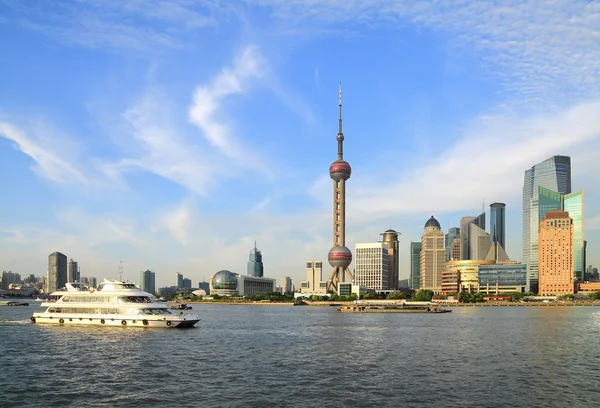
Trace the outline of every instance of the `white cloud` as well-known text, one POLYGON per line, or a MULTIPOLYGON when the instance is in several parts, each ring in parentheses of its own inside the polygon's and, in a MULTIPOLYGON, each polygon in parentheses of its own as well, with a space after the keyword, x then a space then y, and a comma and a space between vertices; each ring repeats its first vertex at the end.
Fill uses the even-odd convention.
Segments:
POLYGON ((176 241, 183 246, 187 246, 189 239, 189 232, 192 222, 192 208, 190 202, 184 202, 165 215, 163 219, 164 225, 176 241))
POLYGON ((372 180, 368 180, 368 176, 362 176, 359 169, 355 169, 353 177, 355 182, 359 179, 362 186, 370 186, 358 190, 349 188, 352 205, 348 207, 362 217, 372 214, 378 216, 402 213, 417 213, 425 211, 456 211, 469 208, 483 200, 493 200, 499 196, 509 198, 520 196, 524 171, 536 163, 556 154, 572 155, 574 164, 577 160, 575 153, 591 149, 598 150, 600 138, 600 100, 593 102, 579 105, 552 116, 541 116, 530 119, 503 117, 485 117, 477 121, 467 129, 462 140, 439 156, 402 174, 395 180, 387 180, 383 185, 377 175, 372 175, 372 180))
POLYGON ((46 125, 38 123, 33 128, 31 135, 11 124, 6 122, 0 122, 0 136, 5 138, 14 142, 16 148, 33 159, 35 163, 32 168, 40 176, 59 183, 80 183, 85 184, 87 181, 85 175, 74 165, 75 159, 73 152, 60 142, 68 142, 46 125), (69 161, 63 159, 69 157, 69 161))

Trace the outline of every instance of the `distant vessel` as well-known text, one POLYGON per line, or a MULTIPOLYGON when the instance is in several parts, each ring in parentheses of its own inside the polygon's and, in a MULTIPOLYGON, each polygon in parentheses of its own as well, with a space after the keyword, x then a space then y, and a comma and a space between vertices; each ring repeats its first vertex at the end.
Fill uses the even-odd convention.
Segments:
POLYGON ((33 301, 39 302, 43 302, 43 299, 42 299, 38 297, 39 298, 37 298, 33 301))
POLYGON ((371 302, 367 303, 361 302, 362 303, 357 303, 347 306, 343 306, 338 309, 339 312, 354 313, 448 313, 452 311, 448 309, 443 309, 438 305, 425 302, 409 302, 398 304, 371 302))
POLYGON ((2 301, 1 303, 0 301, 0 306, 28 306, 29 304, 30 303, 15 301, 2 301))
POLYGON ((143 291, 133 283, 114 280, 110 281, 105 279, 97 289, 91 289, 80 283, 66 283, 66 289, 52 293, 47 301, 40 305, 48 308, 43 312, 34 312, 31 318, 32 323, 67 325, 65 324, 149 327, 178 328, 192 327, 200 320, 198 316, 182 314, 175 314, 168 309, 164 303, 158 303, 152 295, 143 291))
POLYGON ((178 303, 169 306, 169 309, 176 310, 191 310, 192 308, 193 307, 182 303, 178 303))

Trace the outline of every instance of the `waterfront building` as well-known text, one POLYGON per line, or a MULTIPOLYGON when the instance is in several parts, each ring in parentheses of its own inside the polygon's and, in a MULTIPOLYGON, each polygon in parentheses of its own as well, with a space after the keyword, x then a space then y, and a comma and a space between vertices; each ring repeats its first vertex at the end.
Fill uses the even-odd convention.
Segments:
POLYGON ((383 237, 383 243, 387 246, 388 252, 388 289, 398 289, 400 276, 400 243, 398 240, 399 232, 389 229, 381 234, 383 237))
POLYGON ((410 289, 417 290, 420 288, 420 262, 421 246, 421 242, 410 242, 410 249, 411 263, 409 285, 410 289))
POLYGON ((264 268, 262 259, 262 255, 261 251, 257 249, 255 240, 254 248, 250 251, 248 264, 247 265, 247 275, 250 276, 262 277, 264 274, 264 268))
POLYGON ((505 212, 506 204, 497 202, 490 204, 490 229, 489 231, 492 237, 492 240, 499 243, 502 248, 505 248, 506 243, 505 240, 505 212))
POLYGON ((460 236, 460 228, 458 227, 451 227, 445 235, 445 241, 446 255, 446 259, 447 261, 452 259, 452 250, 451 248, 456 238, 460 236))
POLYGON ((547 213, 541 221, 539 227, 538 249, 539 295, 573 294, 575 290, 574 267, 574 248, 573 244, 574 236, 574 228, 573 221, 570 217, 568 212, 555 210, 547 213))
POLYGON ((322 260, 310 260, 306 262, 306 280, 301 282, 301 293, 327 293, 327 282, 322 281, 322 260))
POLYGON ((204 282, 199 282, 198 285, 199 289, 204 290, 207 295, 211 294, 210 293, 210 283, 208 282, 202 281, 204 282))
POLYGON ((382 242, 374 243, 360 243, 355 245, 355 265, 354 284, 374 290, 389 290, 389 281, 388 277, 389 267, 389 261, 388 248, 386 244, 382 242))
POLYGON ((0 279, 0 289, 7 290, 11 284, 20 284, 21 282, 21 278, 19 273, 15 273, 10 270, 8 271, 3 271, 1 276, 0 279))
POLYGON ((69 259, 68 263, 67 264, 67 282, 79 282, 80 280, 78 263, 72 259, 69 259))
POLYGON ((368 293, 368 289, 364 286, 357 285, 350 282, 343 282, 345 283, 340 283, 339 288, 339 296, 349 296, 353 294, 360 298, 364 294, 368 293))
POLYGON ((281 293, 283 294, 287 293, 291 293, 293 289, 292 285, 292 281, 291 277, 289 277, 285 276, 281 278, 281 293))
POLYGON ((176 273, 176 285, 175 285, 178 289, 183 287, 183 276, 181 273, 177 272, 176 273))
MULTIPOLYGON (((564 195, 571 193, 571 162, 570 157, 557 155, 549 158, 525 171, 523 189, 523 261, 527 266, 527 291, 537 292, 538 286, 538 229, 543 215, 540 219, 540 186, 552 191, 564 195)), ((545 197, 541 205, 545 206, 552 205, 552 197, 545 197)), ((550 209, 561 209, 560 207, 550 209)))
POLYGON ((337 156, 337 160, 332 163, 329 169, 330 177, 333 181, 333 245, 328 254, 328 262, 333 268, 330 279, 326 283, 326 288, 325 292, 331 292, 338 293, 338 284, 345 281, 346 273, 352 281, 354 278, 349 268, 352 261, 352 253, 345 245, 345 211, 346 207, 345 203, 346 193, 345 187, 346 181, 351 177, 351 168, 348 162, 343 159, 343 147, 344 135, 342 129, 342 89, 340 83, 339 94, 339 115, 337 141, 338 151, 337 156))
POLYGON ((64 287, 67 282, 68 277, 67 270, 67 256, 59 252, 54 252, 49 255, 49 261, 47 275, 47 285, 46 292, 51 293, 56 291, 60 288, 64 287))
POLYGON ((478 271, 479 291, 485 294, 496 294, 515 292, 525 293, 527 281, 527 272, 525 264, 512 261, 503 261, 498 263, 490 264, 480 265, 478 271))
POLYGON ((480 291, 479 276, 479 270, 482 265, 491 265, 495 264, 495 260, 456 260, 454 261, 448 261, 445 266, 447 270, 453 270, 459 273, 458 291, 461 292, 474 293, 480 291))
POLYGON ((424 225, 424 233, 421 240, 420 265, 420 288, 432 290, 435 292, 441 292, 441 272, 445 269, 446 257, 446 253, 444 243, 444 234, 441 229, 439 222, 432 216, 424 225))
POLYGON ((140 272, 140 286, 142 291, 150 293, 156 296, 155 277, 155 273, 149 270, 140 272))
POLYGON ((276 283, 275 279, 263 277, 259 277, 247 275, 242 275, 226 270, 221 270, 213 276, 209 278, 210 286, 210 292, 212 295, 233 296, 250 296, 256 294, 263 294, 274 293, 276 289, 276 283))
POLYGON ((458 293, 460 290, 460 271, 457 269, 445 269, 442 273, 442 288, 441 292, 444 294, 449 294, 458 293))
POLYGON ((192 287, 191 283, 191 279, 187 278, 183 278, 182 283, 182 289, 191 289, 192 287))

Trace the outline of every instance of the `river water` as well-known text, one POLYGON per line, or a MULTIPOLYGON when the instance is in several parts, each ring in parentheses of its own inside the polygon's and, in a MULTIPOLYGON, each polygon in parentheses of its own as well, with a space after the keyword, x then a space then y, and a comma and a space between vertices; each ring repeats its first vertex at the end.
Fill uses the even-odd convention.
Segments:
POLYGON ((194 305, 194 310, 202 319, 194 329, 149 329, 125 327, 102 327, 46 326, 30 323, 29 316, 40 308, 36 301, 25 307, 0 307, 0 407, 176 407, 199 406, 222 407, 441 407, 460 406, 485 407, 593 407, 599 404, 600 355, 597 350, 600 334, 600 307, 483 307, 455 308, 448 314, 340 314, 332 307, 194 305))

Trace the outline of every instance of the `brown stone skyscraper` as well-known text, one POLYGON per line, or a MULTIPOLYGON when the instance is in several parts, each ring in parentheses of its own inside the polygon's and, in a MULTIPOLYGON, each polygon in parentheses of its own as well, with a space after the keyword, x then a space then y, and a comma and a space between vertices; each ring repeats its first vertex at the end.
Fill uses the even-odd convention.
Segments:
POLYGON ((345 272, 353 279, 353 277, 348 267, 352 261, 352 253, 345 245, 345 182, 350 178, 351 172, 351 167, 343 158, 343 146, 344 136, 342 130, 342 88, 340 83, 339 94, 339 127, 337 137, 338 151, 337 160, 332 163, 329 170, 330 176, 333 180, 333 246, 329 252, 328 257, 328 261, 333 268, 330 279, 327 283, 327 291, 338 293, 338 284, 345 281, 345 272))
POLYGON ((539 225, 538 242, 538 265, 539 295, 574 294, 574 226, 573 221, 570 217, 568 212, 555 210, 546 213, 539 225))

